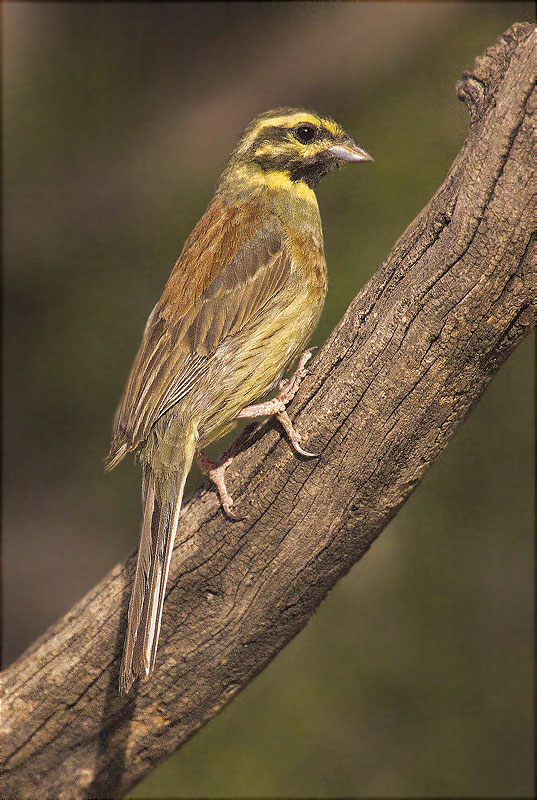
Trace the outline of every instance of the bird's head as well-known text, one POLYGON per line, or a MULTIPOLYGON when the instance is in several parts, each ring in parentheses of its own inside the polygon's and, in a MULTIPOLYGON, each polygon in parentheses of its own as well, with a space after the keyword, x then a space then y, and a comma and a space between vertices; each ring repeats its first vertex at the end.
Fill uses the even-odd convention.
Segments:
POLYGON ((293 181, 303 181, 311 188, 315 188, 320 179, 338 166, 351 162, 372 161, 371 156, 345 132, 341 126, 329 117, 300 109, 284 108, 265 112, 254 119, 247 127, 232 154, 228 169, 245 168, 260 169, 267 173, 284 173, 293 181))

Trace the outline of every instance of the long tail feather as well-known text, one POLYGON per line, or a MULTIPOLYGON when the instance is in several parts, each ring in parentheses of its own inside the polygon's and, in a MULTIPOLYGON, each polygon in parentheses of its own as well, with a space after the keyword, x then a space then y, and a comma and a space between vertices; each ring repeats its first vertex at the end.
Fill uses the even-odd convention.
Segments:
POLYGON ((129 607, 127 628, 119 681, 119 689, 122 694, 128 693, 134 681, 139 678, 146 678, 153 670, 158 642, 165 591, 173 547, 178 525, 185 482, 192 463, 194 448, 189 445, 184 448, 183 462, 171 474, 167 473, 165 478, 154 474, 149 466, 144 466, 143 488, 144 514, 136 571, 129 607))

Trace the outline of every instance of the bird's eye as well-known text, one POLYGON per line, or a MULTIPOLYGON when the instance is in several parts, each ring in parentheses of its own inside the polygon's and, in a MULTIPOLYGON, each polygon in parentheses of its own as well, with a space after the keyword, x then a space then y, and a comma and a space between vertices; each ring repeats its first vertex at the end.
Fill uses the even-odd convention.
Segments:
POLYGON ((314 141, 317 135, 317 130, 315 126, 311 124, 300 124, 295 128, 294 133, 296 139, 303 144, 309 144, 314 141))

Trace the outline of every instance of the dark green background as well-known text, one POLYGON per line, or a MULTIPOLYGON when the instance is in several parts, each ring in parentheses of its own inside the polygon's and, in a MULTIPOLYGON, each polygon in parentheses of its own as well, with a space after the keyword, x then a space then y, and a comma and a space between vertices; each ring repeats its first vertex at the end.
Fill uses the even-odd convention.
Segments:
MULTIPOLYGON (((258 112, 280 105, 301 105, 331 114, 375 157, 375 164, 346 169, 326 179, 318 189, 330 278, 328 301, 313 343, 326 339, 350 301, 437 187, 464 139, 469 117, 454 93, 460 73, 515 20, 531 20, 531 3, 362 3, 82 4, 4 3, 4 656, 6 665, 136 546, 140 521, 139 472, 131 460, 109 476, 102 472, 113 414, 144 325, 186 236, 206 207, 223 164, 243 126, 258 112)), ((533 486, 532 345, 526 341, 503 368, 462 430, 367 556, 337 586, 303 633, 215 720, 136 789, 131 797, 184 796, 532 796, 533 786, 532 600, 533 594, 532 491, 533 486)))

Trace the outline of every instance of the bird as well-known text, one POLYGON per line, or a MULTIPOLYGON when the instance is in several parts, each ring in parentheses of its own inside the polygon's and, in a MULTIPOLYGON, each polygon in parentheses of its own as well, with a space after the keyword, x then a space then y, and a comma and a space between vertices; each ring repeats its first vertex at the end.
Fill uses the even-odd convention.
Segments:
POLYGON ((119 679, 119 693, 127 694, 135 681, 148 678, 154 668, 167 579, 187 475, 195 457, 216 485, 225 513, 233 518, 233 501, 225 485, 225 471, 233 456, 232 449, 217 463, 204 456, 203 448, 229 432, 240 418, 275 414, 297 452, 307 455, 285 409, 296 391, 312 351, 304 351, 290 380, 281 380, 287 368, 296 362, 319 319, 328 285, 320 215, 315 190, 320 179, 345 163, 374 160, 333 118, 300 108, 279 108, 260 114, 246 127, 223 170, 212 201, 186 241, 161 296, 150 315, 114 421, 112 442, 104 467, 112 470, 130 450, 135 452, 142 465, 143 519, 119 679), (254 404, 277 386, 280 390, 274 399, 254 404))

